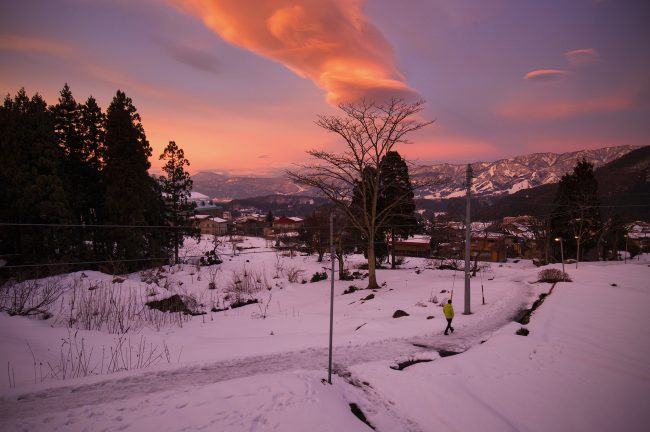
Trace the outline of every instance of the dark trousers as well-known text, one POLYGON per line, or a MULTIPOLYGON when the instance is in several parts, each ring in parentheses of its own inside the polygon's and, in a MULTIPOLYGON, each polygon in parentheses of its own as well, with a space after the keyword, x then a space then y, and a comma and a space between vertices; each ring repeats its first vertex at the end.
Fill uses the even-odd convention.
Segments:
POLYGON ((451 325, 453 318, 451 319, 447 319, 448 324, 447 325, 446 330, 445 328, 445 333, 448 333, 449 330, 454 331, 453 327, 451 325))

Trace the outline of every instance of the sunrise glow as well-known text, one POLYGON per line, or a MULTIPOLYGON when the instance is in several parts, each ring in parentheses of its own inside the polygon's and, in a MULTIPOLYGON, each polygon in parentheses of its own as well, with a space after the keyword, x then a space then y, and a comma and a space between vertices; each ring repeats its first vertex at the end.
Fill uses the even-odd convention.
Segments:
POLYGON ((67 82, 79 102, 93 94, 105 110, 116 90, 123 89, 134 101, 156 156, 169 140, 175 140, 186 152, 193 172, 204 170, 263 175, 277 173, 305 158, 305 151, 314 148, 336 149, 340 143, 313 124, 319 114, 334 114, 338 103, 361 99, 380 100, 392 97, 428 101, 423 116, 436 122, 413 138, 413 144, 397 149, 410 159, 422 162, 492 160, 545 149, 573 150, 603 146, 647 144, 650 128, 647 123, 650 56, 644 44, 649 35, 639 7, 612 1, 532 2, 493 0, 477 3, 412 0, 404 5, 382 0, 273 0, 255 3, 232 0, 147 0, 139 2, 87 2, 76 0, 53 2, 30 0, 2 5, 0 40, 0 91, 13 94, 23 86, 31 94, 39 91, 51 105, 55 103, 62 85, 67 82), (545 28, 543 23, 553 21, 553 28, 545 28))

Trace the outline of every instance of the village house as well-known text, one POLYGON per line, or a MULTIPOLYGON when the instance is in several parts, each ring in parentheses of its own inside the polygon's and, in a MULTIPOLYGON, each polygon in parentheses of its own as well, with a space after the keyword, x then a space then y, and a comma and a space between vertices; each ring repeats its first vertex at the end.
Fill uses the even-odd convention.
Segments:
POLYGON ((426 236, 416 236, 403 240, 394 241, 395 256, 422 257, 431 257, 430 237, 426 236))
POLYGON ((201 234, 218 235, 223 235, 227 234, 228 230, 228 221, 224 219, 217 217, 211 217, 208 215, 197 215, 192 218, 196 221, 196 224, 200 230, 201 234))
POLYGON ((273 222, 273 228, 276 233, 283 232, 297 231, 302 225, 303 221, 301 218, 295 217, 283 217, 276 218, 273 222))

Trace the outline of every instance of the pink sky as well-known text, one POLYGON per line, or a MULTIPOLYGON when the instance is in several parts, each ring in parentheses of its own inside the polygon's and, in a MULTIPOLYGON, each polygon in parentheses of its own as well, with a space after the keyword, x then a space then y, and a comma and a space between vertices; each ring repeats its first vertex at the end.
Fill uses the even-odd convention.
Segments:
POLYGON ((341 148, 339 142, 313 124, 318 114, 334 114, 336 103, 363 97, 420 97, 428 102, 423 116, 437 122, 412 137, 413 144, 397 149, 415 162, 464 162, 495 159, 539 151, 565 151, 606 146, 650 144, 650 53, 645 44, 650 40, 645 2, 638 0, 549 0, 542 2, 511 0, 410 0, 398 3, 390 0, 269 0, 263 1, 217 0, 62 0, 57 2, 28 0, 2 3, 0 11, 0 91, 13 94, 23 85, 29 93, 39 92, 53 105, 65 81, 79 102, 93 94, 105 110, 117 89, 125 90, 141 113, 145 130, 157 157, 170 139, 185 149, 192 171, 211 170, 263 175, 277 172, 305 158, 305 151, 312 148, 341 148))

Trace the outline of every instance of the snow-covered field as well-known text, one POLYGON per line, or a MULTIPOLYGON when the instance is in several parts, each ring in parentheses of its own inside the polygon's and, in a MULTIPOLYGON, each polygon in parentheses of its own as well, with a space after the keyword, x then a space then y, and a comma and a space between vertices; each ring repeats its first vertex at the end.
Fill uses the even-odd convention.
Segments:
MULTIPOLYGON (((333 386, 327 382, 330 280, 309 283, 312 274, 328 269, 330 262, 317 263, 314 256, 279 256, 261 239, 245 238, 239 255, 223 254, 224 263, 213 267, 169 266, 153 284, 151 275, 129 274, 123 282, 97 272, 73 273, 58 282, 69 289, 51 309, 53 316, 44 320, 0 314, 0 365, 7 370, 0 374, 0 430, 156 430, 291 431, 370 430, 350 410, 350 403, 358 406, 377 431, 490 430, 644 431, 650 423, 650 318, 650 271, 647 260, 610 263, 580 263, 579 268, 567 266, 574 283, 559 283, 532 317, 527 338, 514 333, 523 326, 512 321, 552 285, 535 282, 540 269, 525 261, 487 265, 472 281, 472 315, 462 315, 464 282, 462 272, 434 270, 425 259, 407 258, 399 270, 378 270, 378 280, 387 284, 375 292, 364 290, 343 294, 351 284, 363 289, 366 280, 335 281, 333 386), (105 324, 100 330, 77 330, 93 318, 73 313, 92 296, 103 301, 129 301, 140 309, 145 301, 162 299, 174 294, 194 299, 207 314, 192 317, 155 311, 147 320, 110 324, 114 331, 128 328, 128 333, 111 333, 105 324), (221 309, 234 275, 246 272, 265 289, 255 295, 262 303, 215 312, 209 309, 221 309), (445 320, 440 306, 454 289, 455 333, 444 337, 445 320), (398 371, 397 363, 429 359, 398 371), (439 351, 462 352, 455 356, 441 357, 439 351), (397 308, 410 316, 392 318, 397 308), (296 282, 288 282, 288 275, 298 272, 296 282), (481 302, 481 285, 485 293, 486 305, 481 302), (216 289, 208 289, 213 276, 216 289)), ((195 255, 212 247, 207 238, 197 244, 187 244, 183 254, 195 255)), ((353 272, 364 258, 353 255, 346 264, 353 272)))

